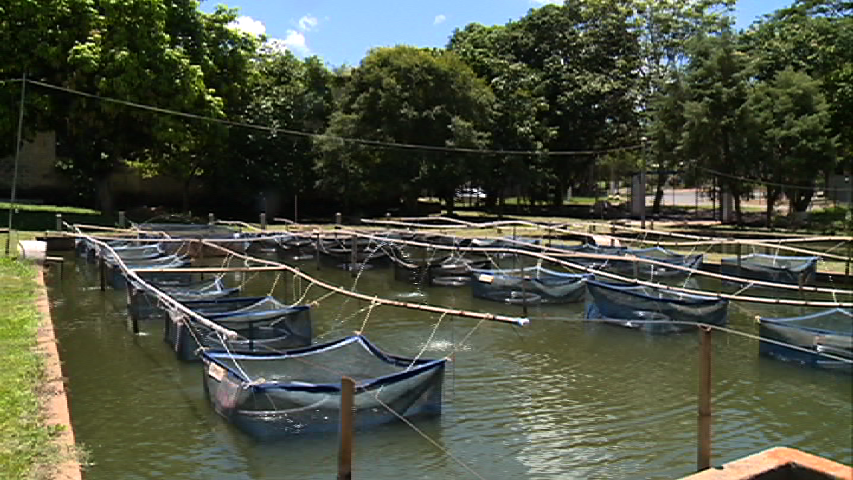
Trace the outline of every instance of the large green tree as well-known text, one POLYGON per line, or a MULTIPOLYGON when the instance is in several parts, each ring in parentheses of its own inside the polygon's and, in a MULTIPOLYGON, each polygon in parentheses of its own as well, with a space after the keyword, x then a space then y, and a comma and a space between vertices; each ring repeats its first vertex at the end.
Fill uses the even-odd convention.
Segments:
MULTIPOLYGON (((487 145, 488 122, 493 96, 488 88, 456 54, 442 50, 399 46, 372 50, 357 68, 351 71, 337 109, 327 130, 328 136, 365 139, 381 142, 440 147, 482 148, 487 145)), ((446 201, 449 209, 453 208, 455 190, 467 176, 474 155, 358 144, 329 137, 318 145, 324 155, 319 164, 322 189, 343 196, 345 203, 358 197, 361 202, 402 200, 412 208, 423 190, 431 190, 446 201)))
POLYGON ((818 82, 812 79, 808 74, 787 69, 779 72, 772 80, 759 83, 750 99, 750 106, 754 116, 760 141, 760 160, 757 170, 767 182, 767 199, 766 222, 771 226, 773 206, 783 192, 789 200, 792 212, 804 212, 813 198, 815 180, 822 175, 832 171, 835 165, 836 138, 832 136, 829 127, 830 113, 818 82), (795 184, 806 188, 794 188, 795 184), (780 185, 790 185, 784 189, 780 185))
POLYGON ((750 87, 749 81, 750 75, 747 57, 738 47, 735 33, 727 30, 718 36, 702 35, 691 40, 690 54, 691 60, 687 70, 687 101, 684 107, 685 126, 682 140, 686 152, 703 167, 725 174, 719 176, 719 183, 723 191, 733 196, 738 224, 742 222, 741 200, 751 194, 751 187, 743 179, 752 177, 756 158, 753 154, 755 127, 748 102, 750 87))

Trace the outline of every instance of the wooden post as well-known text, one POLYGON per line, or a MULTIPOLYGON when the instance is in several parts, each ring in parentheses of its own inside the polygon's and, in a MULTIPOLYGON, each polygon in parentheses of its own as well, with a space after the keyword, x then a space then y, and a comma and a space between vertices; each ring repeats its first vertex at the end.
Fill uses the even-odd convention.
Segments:
POLYGON ((517 226, 513 225, 512 230, 512 239, 515 240, 516 240, 516 227, 517 226))
POLYGON ((320 253, 321 247, 320 242, 321 242, 319 229, 318 231, 317 229, 316 236, 316 265, 318 272, 320 269, 320 253))
POLYGON ((350 480, 352 477, 352 457, 354 404, 354 395, 355 383, 350 377, 342 377, 341 382, 340 419, 339 442, 338 467, 338 480, 350 480))
POLYGON ((342 215, 340 212, 336 212, 335 215, 335 229, 340 229, 342 224, 342 215))
POLYGON ((121 228, 125 228, 126 226, 126 215, 124 211, 119 211, 118 214, 118 227, 121 228))
POLYGON ((211 226, 215 224, 215 217, 214 213, 209 213, 208 216, 208 225, 211 226))
POLYGON ((127 282, 128 299, 129 299, 128 303, 129 315, 131 323, 131 330, 134 335, 139 334, 139 301, 138 297, 140 293, 132 286, 130 282, 127 282))
POLYGON ((106 263, 103 254, 102 252, 99 256, 100 290, 105 292, 106 288, 106 263))
POLYGON ((357 254, 357 237, 354 233, 351 238, 351 249, 350 268, 351 276, 354 277, 356 276, 357 254))
POLYGON ((58 232, 62 232, 63 230, 63 226, 62 215, 61 213, 57 213, 55 217, 56 217, 56 231, 58 232))
POLYGON ((266 213, 260 213, 260 226, 261 230, 266 230, 267 228, 267 218, 266 213))
POLYGON ((526 293, 526 284, 527 278, 522 272, 522 312, 524 317, 528 316, 527 298, 526 293))
POLYGON ((710 468, 711 462, 711 365, 712 361, 711 344, 711 328, 699 327, 700 344, 699 377, 698 429, 697 472, 710 468))
POLYGON ((294 217, 293 219, 294 223, 298 223, 298 195, 294 195, 294 217))
POLYGON ((739 278, 741 276, 742 262, 742 245, 739 241, 736 244, 737 266, 737 270, 739 278))

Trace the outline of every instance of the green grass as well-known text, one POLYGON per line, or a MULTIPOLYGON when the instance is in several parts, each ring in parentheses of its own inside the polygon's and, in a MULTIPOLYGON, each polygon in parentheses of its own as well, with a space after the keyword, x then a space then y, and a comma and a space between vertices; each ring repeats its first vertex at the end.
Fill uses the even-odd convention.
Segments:
POLYGON ((47 479, 52 466, 59 462, 60 456, 53 440, 52 429, 44 425, 39 407, 38 390, 44 379, 43 363, 39 353, 35 351, 37 331, 40 317, 35 305, 36 289, 33 266, 6 258, 0 258, 0 366, 0 423, 0 478, 7 480, 22 480, 42 477, 47 479))
MULTIPOLYGON (((56 214, 61 214, 64 221, 72 224, 77 223, 100 225, 114 225, 116 219, 110 216, 102 215, 100 211, 76 207, 67 207, 51 205, 23 204, 16 204, 13 214, 12 225, 13 229, 27 231, 39 231, 56 230, 56 214)), ((10 203, 6 202, 0 202, 0 228, 7 228, 8 224, 10 203)))

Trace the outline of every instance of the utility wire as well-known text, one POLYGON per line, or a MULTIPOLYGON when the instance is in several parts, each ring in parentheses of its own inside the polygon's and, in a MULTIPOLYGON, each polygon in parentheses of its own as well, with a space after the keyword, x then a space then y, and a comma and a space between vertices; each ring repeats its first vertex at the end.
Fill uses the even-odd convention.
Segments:
POLYGON ((420 151, 430 151, 452 153, 463 153, 493 155, 545 156, 590 156, 625 151, 637 150, 643 148, 643 144, 639 144, 596 150, 553 151, 535 151, 480 149, 391 142, 321 134, 222 119, 184 112, 102 96, 34 80, 27 80, 28 83, 41 87, 97 100, 168 115, 220 124, 233 127, 247 128, 292 136, 305 138, 334 140, 349 143, 383 148, 420 151))
MULTIPOLYGON (((714 175, 738 180, 771 186, 775 186, 785 188, 803 189, 806 190, 816 189, 816 186, 808 186, 777 183, 746 177, 729 174, 704 167, 698 167, 698 168, 714 175)), ((825 191, 846 191, 850 190, 850 187, 829 187, 827 186, 822 189, 825 191)))

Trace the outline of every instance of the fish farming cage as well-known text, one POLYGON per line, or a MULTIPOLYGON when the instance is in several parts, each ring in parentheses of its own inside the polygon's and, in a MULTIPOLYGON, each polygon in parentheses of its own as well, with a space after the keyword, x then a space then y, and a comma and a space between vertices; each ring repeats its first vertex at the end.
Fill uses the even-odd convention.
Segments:
POLYGON ((312 324, 309 305, 286 305, 274 298, 268 297, 231 298, 194 302, 184 302, 185 305, 207 319, 237 333, 238 337, 233 339, 223 339, 220 334, 194 320, 182 312, 170 309, 164 320, 164 339, 176 353, 178 358, 185 361, 198 360, 200 349, 226 350, 235 353, 270 353, 310 345, 312 340, 312 324))
POLYGON ((460 287, 470 284, 470 272, 474 269, 486 267, 491 263, 487 260, 470 260, 456 254, 434 257, 414 257, 398 250, 395 254, 388 255, 393 265, 395 280, 418 286, 433 286, 460 287))
POLYGON ((590 321, 596 321, 639 330, 654 334, 674 333, 695 330, 693 326, 680 322, 709 324, 722 326, 727 323, 728 300, 711 297, 681 293, 652 287, 610 284, 592 280, 585 282, 590 296, 585 311, 585 318, 590 321))
POLYGON ((388 252, 382 243, 372 239, 360 238, 354 239, 341 237, 321 239, 317 247, 322 259, 346 270, 352 268, 351 263, 355 261, 357 268, 368 268, 372 266, 385 265, 388 259, 388 252), (355 255, 352 254, 355 248, 355 255))
MULTIPOLYGON (((240 292, 240 287, 227 287, 222 275, 207 279, 194 279, 192 274, 178 273, 171 274, 160 274, 157 279, 149 281, 154 287, 179 302, 214 300, 234 295, 240 292)), ((147 289, 143 288, 132 281, 127 291, 128 297, 128 307, 132 313, 141 318, 149 317, 160 311, 159 301, 156 297, 149 294, 147 289)))
MULTIPOLYGON (((696 269, 700 269, 702 265, 704 257, 702 254, 683 255, 673 252, 661 247, 653 247, 642 249, 630 249, 626 250, 626 254, 657 261, 673 265, 696 269)), ((654 278, 669 277, 687 277, 691 272, 679 269, 658 265, 641 262, 636 262, 636 268, 633 262, 627 262, 627 266, 618 261, 614 268, 626 272, 633 270, 636 275, 642 277, 654 278)))
POLYGON ((735 277, 789 284, 806 285, 812 285, 816 279, 817 264, 820 258, 812 256, 805 257, 789 256, 779 256, 755 253, 739 257, 730 257, 721 259, 721 273, 735 277))
POLYGON ((588 274, 577 274, 554 271, 538 266, 504 270, 472 270, 471 275, 471 284, 473 297, 511 304, 569 303, 583 301, 585 294, 587 280, 593 277, 588 274))
POLYGON ((853 343, 853 311, 844 309, 830 309, 802 316, 782 318, 759 317, 759 336, 763 339, 773 340, 805 349, 804 351, 765 341, 759 342, 759 353, 774 358, 822 368, 853 371, 853 343), (847 362, 822 356, 821 353, 828 354, 849 360, 847 362))
POLYGON ((303 433, 334 432, 339 428, 341 397, 341 378, 347 376, 356 382, 354 400, 355 428, 364 428, 397 420, 398 416, 405 417, 440 414, 442 406, 442 392, 446 360, 411 359, 394 356, 383 352, 362 336, 352 336, 337 341, 274 355, 246 355, 208 351, 203 353, 205 393, 217 412, 250 436, 260 439, 276 439, 303 433))
MULTIPOLYGON (((192 261, 188 256, 169 255, 165 255, 156 258, 140 260, 122 260, 126 267, 132 270, 161 269, 166 269, 179 268, 191 265, 192 261)), ((128 281, 125 273, 116 261, 110 258, 106 259, 107 277, 111 286, 117 290, 126 288, 128 281)), ((174 278, 174 274, 170 273, 158 273, 154 274, 147 274, 146 278, 155 282, 160 279, 174 278)))

